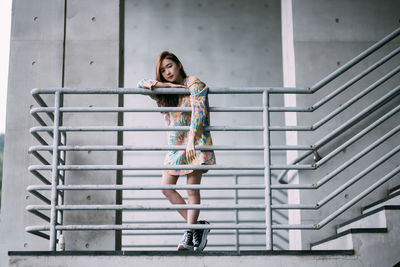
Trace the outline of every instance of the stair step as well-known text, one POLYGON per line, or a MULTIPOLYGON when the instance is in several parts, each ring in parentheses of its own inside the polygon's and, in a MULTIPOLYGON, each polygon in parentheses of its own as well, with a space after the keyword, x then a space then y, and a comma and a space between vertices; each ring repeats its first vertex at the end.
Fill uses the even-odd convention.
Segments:
POLYGON ((387 233, 387 228, 361 228, 363 229, 352 228, 322 240, 311 244, 311 250, 337 250, 337 248, 346 250, 350 250, 354 249, 353 245, 353 241, 352 234, 369 233, 387 233))
POLYGON ((392 194, 385 198, 368 205, 362 208, 362 214, 365 214, 381 207, 387 205, 400 205, 400 190, 399 192, 392 194))

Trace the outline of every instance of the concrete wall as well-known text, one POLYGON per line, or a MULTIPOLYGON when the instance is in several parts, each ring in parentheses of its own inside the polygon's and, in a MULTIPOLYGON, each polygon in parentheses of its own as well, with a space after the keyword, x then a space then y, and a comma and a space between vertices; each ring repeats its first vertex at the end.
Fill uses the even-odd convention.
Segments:
MULTIPOLYGON (((293 19, 294 47, 297 87, 310 87, 330 73, 394 30, 399 26, 398 13, 400 6, 399 1, 377 1, 373 0, 363 1, 293 1, 293 19)), ((400 115, 396 115, 363 138, 343 151, 317 171, 300 171, 300 182, 309 184, 315 182, 333 170, 391 129, 400 122, 400 115)), ((337 196, 332 203, 328 204, 317 211, 303 211, 301 215, 302 223, 317 223, 358 194, 368 186, 398 165, 400 157, 398 155, 393 158, 375 170, 362 181, 337 196)), ((315 195, 305 190, 301 194, 301 202, 305 204, 313 204, 320 200, 339 186, 374 162, 378 158, 384 155, 399 143, 400 136, 397 134, 352 167, 343 172, 333 180, 317 190, 315 195)), ((399 85, 400 77, 397 75, 379 87, 356 104, 316 131, 311 134, 304 132, 299 132, 299 144, 314 144, 324 136, 331 132, 388 91, 399 85)), ((332 101, 313 113, 298 115, 298 125, 310 125, 316 122, 400 64, 400 58, 397 56, 343 93, 339 95, 332 101)), ((354 68, 313 95, 297 95, 297 106, 310 106, 391 51, 399 45, 400 41, 398 37, 393 43, 385 46, 382 50, 354 68)), ((385 195, 388 188, 399 183, 399 177, 397 176, 340 217, 320 231, 303 231, 303 249, 309 249, 309 243, 334 232, 335 225, 359 213, 360 206, 367 204, 385 195)), ((363 121, 326 146, 319 150, 322 157, 390 110, 399 102, 398 97, 363 121)), ((313 163, 311 158, 302 162, 307 163, 313 163)))
MULTIPOLYGON (((125 87, 135 87, 139 80, 145 78, 155 78, 155 61, 161 51, 168 50, 176 54, 182 62, 187 74, 197 76, 210 87, 231 87, 282 86, 281 25, 280 1, 275 0, 246 2, 237 0, 209 1, 181 1, 177 0, 145 1, 132 0, 126 1, 125 16, 125 87)), ((213 142, 217 145, 254 145, 263 143, 262 133, 224 132, 212 132, 213 142)), ((262 113, 249 114, 233 113, 212 113, 211 118, 212 125, 262 125, 262 113)), ((236 152, 216 151, 217 164, 233 164, 242 165, 263 163, 263 152, 236 152)), ((253 95, 210 95, 210 106, 262 106, 262 97, 253 95)), ((166 145, 166 137, 164 131, 154 133, 125 133, 124 140, 125 145, 166 145)), ((165 152, 125 152, 123 164, 134 165, 155 163, 162 164, 165 152)), ((159 126, 164 124, 162 115, 156 113, 152 114, 136 113, 125 115, 124 126, 159 126)), ((184 221, 174 212, 163 213, 161 212, 125 213, 124 221, 157 220, 165 221, 166 217, 172 221, 184 221)), ((153 107, 157 105, 148 96, 125 96, 125 107, 153 107)), ((219 212, 201 212, 201 218, 216 223, 222 220, 233 220, 235 212, 227 211, 219 212)), ((234 237, 211 235, 208 249, 236 249, 232 247, 212 247, 213 244, 234 244, 234 237)), ((124 244, 155 244, 147 235, 143 238, 126 237, 124 244)), ((159 178, 125 179, 124 183, 147 184, 160 184, 159 178)), ((240 212, 241 220, 250 219, 264 220, 265 216, 263 212, 240 212)), ((160 192, 126 192, 125 197, 162 197, 160 192)), ((211 178, 204 178, 202 184, 233 184, 232 178, 211 178)), ((233 192, 220 191, 216 192, 202 191, 202 197, 233 197, 233 192)), ((265 237, 262 233, 259 237, 243 236, 242 243, 265 243, 265 237)), ((182 230, 175 236, 162 238, 163 243, 174 247, 180 239, 182 230)), ((263 178, 241 177, 238 183, 264 183, 263 178)), ((272 161, 281 163, 285 161, 285 154, 275 153, 272 161)), ((204 203, 232 204, 232 200, 204 200, 204 203)), ((240 192, 241 196, 251 195, 264 196, 263 190, 256 192, 240 192)), ((273 114, 273 123, 282 124, 284 119, 281 115, 273 114)), ((280 134, 273 134, 274 141, 284 144, 284 137, 280 134)), ((282 96, 272 98, 273 105, 283 105, 282 96)), ((187 179, 182 177, 178 183, 185 184, 187 179)), ((135 200, 124 202, 128 204, 141 203, 135 200)), ((157 204, 169 204, 165 199, 157 204)), ((156 243, 160 241, 159 237, 155 237, 156 243)), ((265 203, 261 198, 258 203, 265 203)), ((125 171, 126 175, 134 173, 125 171)), ((150 203, 157 205, 156 200, 150 203)), ((239 203, 247 203, 244 199, 239 203)))
MULTIPOLYGON (((119 34, 119 0, 89 1, 71 1, 57 0, 39 0, 35 1, 15 0, 13 4, 9 82, 7 105, 7 118, 2 203, 1 240, 1 266, 7 266, 3 261, 7 259, 6 252, 12 250, 47 250, 49 246, 48 241, 25 232, 25 227, 29 225, 42 225, 46 222, 24 210, 28 204, 44 204, 26 191, 27 185, 42 184, 28 170, 28 165, 42 164, 27 152, 30 146, 40 144, 28 133, 31 127, 38 125, 29 113, 30 106, 38 106, 30 94, 31 89, 37 87, 118 87, 120 79, 119 72, 119 53, 120 49, 119 34)), ((66 234, 67 249, 75 250, 96 249, 115 250, 115 233, 85 233, 75 232, 66 234)), ((67 153, 68 164, 116 164, 117 160, 116 154, 102 153, 67 153)), ((79 203, 93 204, 97 203, 114 204, 116 200, 116 193, 80 192, 80 194, 66 194, 65 203, 74 204, 79 203)), ((119 101, 117 96, 94 97, 82 95, 78 97, 65 96, 64 101, 65 106, 118 106, 119 101)), ((109 224, 115 222, 115 212, 107 212, 94 216, 90 213, 82 212, 65 213, 64 219, 66 224, 83 223, 98 223, 109 224)), ((91 174, 83 173, 67 173, 66 183, 71 184, 91 183, 116 184, 116 172, 91 174)), ((73 126, 94 124, 101 120, 101 125, 118 125, 117 115, 66 115, 64 117, 64 124, 73 126)), ((117 134, 72 134, 67 136, 68 144, 117 144, 117 134)), ((43 96, 50 106, 54 103, 53 96, 43 96)), ((47 134, 42 134, 43 138, 51 144, 52 140, 47 134)), ((45 158, 51 162, 51 154, 43 153, 45 158)), ((50 172, 43 172, 44 176, 50 179, 50 172)), ((46 116, 41 116, 50 124, 46 116)))

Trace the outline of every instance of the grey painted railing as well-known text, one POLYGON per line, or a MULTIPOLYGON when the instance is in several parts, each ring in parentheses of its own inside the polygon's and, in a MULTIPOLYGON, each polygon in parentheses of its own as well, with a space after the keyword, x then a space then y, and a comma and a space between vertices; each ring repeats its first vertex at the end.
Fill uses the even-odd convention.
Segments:
MULTIPOLYGON (((237 146, 219 145, 196 148, 202 150, 249 151, 264 151, 264 164, 260 165, 165 166, 161 165, 142 166, 120 165, 69 165, 64 161, 67 151, 163 151, 171 149, 186 149, 182 146, 171 147, 102 146, 71 146, 66 143, 66 136, 71 132, 116 132, 139 131, 187 131, 189 127, 138 127, 116 126, 63 126, 60 122, 62 113, 73 112, 173 112, 181 111, 190 112, 188 108, 150 108, 100 107, 96 108, 78 107, 62 107, 60 99, 65 94, 188 94, 188 90, 165 88, 151 91, 137 88, 49 88, 32 90, 32 94, 40 107, 31 108, 31 113, 40 125, 32 128, 31 132, 40 144, 31 147, 30 152, 43 164, 29 166, 30 172, 38 178, 44 185, 30 185, 27 190, 43 201, 45 205, 28 205, 27 210, 46 221, 46 225, 27 226, 26 231, 50 240, 49 250, 56 250, 57 235, 63 231, 90 230, 155 230, 164 229, 175 230, 188 228, 183 224, 136 223, 105 225, 63 225, 63 210, 112 210, 116 211, 196 209, 205 210, 261 210, 265 212, 265 221, 261 223, 253 221, 243 223, 238 220, 205 225, 191 225, 191 229, 252 230, 259 229, 265 231, 265 247, 268 251, 274 248, 273 230, 306 229, 320 229, 384 183, 396 176, 400 171, 400 167, 395 168, 378 179, 366 189, 328 216, 311 224, 284 224, 274 219, 274 211, 293 209, 315 210, 320 208, 370 172, 377 166, 391 158, 399 152, 400 146, 396 147, 384 156, 375 159, 373 164, 337 188, 332 188, 332 192, 315 204, 288 204, 273 200, 272 191, 293 189, 304 190, 315 190, 363 157, 370 155, 372 150, 381 145, 400 130, 398 125, 331 172, 312 184, 291 184, 283 181, 289 170, 311 170, 318 171, 319 167, 331 160, 341 151, 349 146, 390 118, 398 115, 400 104, 396 103, 390 111, 382 113, 383 107, 400 94, 400 85, 396 86, 390 91, 353 116, 339 127, 312 145, 275 145, 271 143, 271 131, 314 131, 357 102, 385 82, 397 75, 400 70, 398 66, 314 124, 305 126, 275 126, 270 123, 271 112, 313 112, 358 81, 399 53, 399 47, 310 107, 271 107, 269 103, 271 94, 311 94, 317 91, 400 34, 399 28, 318 83, 310 88, 209 88, 209 95, 218 94, 257 94, 263 97, 262 107, 210 107, 210 112, 257 112, 263 114, 263 126, 210 126, 206 128, 211 131, 263 131, 263 146, 237 146), (240 204, 212 205, 206 204, 190 205, 72 205, 64 204, 63 197, 64 192, 70 190, 159 190, 166 189, 236 190, 264 190, 264 204, 240 204), (160 185, 156 186, 142 185, 64 185, 65 172, 73 170, 87 171, 110 170, 164 170, 167 169, 225 170, 231 173, 241 170, 262 171, 264 176, 264 185, 241 184, 212 186, 208 185, 160 185), (382 111, 380 118, 361 130, 357 129, 352 137, 320 159, 317 151, 378 110, 382 111), (271 164, 272 150, 305 150, 303 154, 290 164, 271 164), (54 107, 49 107, 40 95, 54 94, 54 107), (316 163, 300 163, 312 154, 316 155, 316 163), (47 114, 53 125, 47 125, 40 114, 47 114), (275 170, 283 170, 277 179, 281 184, 272 179, 275 170), (52 158, 51 163, 40 153, 50 153, 52 158), (48 135, 53 143, 46 142, 44 135, 48 135), (41 191, 50 192, 50 198, 46 197, 41 191)), ((239 249, 240 244, 236 242, 235 247, 239 249)))

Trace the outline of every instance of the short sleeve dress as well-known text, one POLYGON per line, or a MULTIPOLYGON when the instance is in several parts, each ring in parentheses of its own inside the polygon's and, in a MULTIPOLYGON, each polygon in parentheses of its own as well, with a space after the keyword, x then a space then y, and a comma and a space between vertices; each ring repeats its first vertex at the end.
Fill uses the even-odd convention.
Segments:
MULTIPOLYGON (((196 77, 192 76, 188 76, 184 81, 184 85, 190 90, 190 95, 180 95, 179 100, 178 107, 191 107, 192 112, 168 112, 164 114, 165 123, 168 127, 185 126, 190 126, 190 131, 172 131, 168 132, 168 145, 186 145, 189 135, 194 136, 195 146, 208 146, 212 145, 211 133, 203 128, 210 125, 210 121, 208 109, 208 87, 196 77)), ((164 165, 212 165, 216 164, 216 160, 214 151, 201 151, 196 149, 196 156, 194 160, 187 160, 185 154, 185 150, 178 150, 168 151, 164 161, 164 165)), ((137 87, 142 88, 152 88, 157 82, 156 80, 144 79, 138 83, 137 87)), ((168 174, 173 175, 186 175, 193 172, 193 170, 167 170, 168 174)))

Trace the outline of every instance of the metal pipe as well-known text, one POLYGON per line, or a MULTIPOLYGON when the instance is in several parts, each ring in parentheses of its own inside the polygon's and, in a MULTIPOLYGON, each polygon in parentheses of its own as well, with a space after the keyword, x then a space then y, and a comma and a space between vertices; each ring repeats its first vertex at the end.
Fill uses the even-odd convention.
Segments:
MULTIPOLYGON (((48 107, 44 100, 42 99, 40 95, 36 94, 33 94, 32 96, 41 107, 48 107)), ((54 117, 53 113, 49 112, 45 113, 47 114, 50 119, 50 120, 54 122, 54 117)), ((41 90, 37 88, 35 89, 32 90, 41 90)))
MULTIPOLYGON (((75 131, 81 132, 85 131, 86 132, 91 132, 96 131, 94 132, 124 131, 152 131, 150 132, 159 131, 190 131, 190 126, 163 127, 137 127, 115 126, 94 126, 78 127, 66 126, 62 126, 58 128, 60 132, 77 132, 75 131)), ((204 128, 205 131, 263 131, 262 127, 258 126, 239 126, 235 127, 223 126, 209 126, 204 128)), ((36 126, 38 127, 33 127, 29 130, 32 134, 40 131, 45 131, 49 132, 53 131, 52 127, 40 126, 36 126)))
POLYGON ((313 86, 311 88, 311 92, 313 93, 317 91, 324 86, 355 65, 381 47, 393 39, 397 37, 400 33, 400 28, 397 28, 397 29, 387 36, 376 43, 348 62, 317 83, 313 86))
POLYGON ((383 163, 389 159, 394 155, 400 151, 400 145, 399 145, 381 158, 377 161, 370 165, 368 167, 358 174, 350 179, 327 196, 317 203, 318 206, 321 207, 327 203, 332 199, 341 193, 356 182, 379 166, 383 163))
POLYGON ((263 106, 264 110, 263 115, 263 124, 264 132, 263 136, 264 146, 264 165, 265 167, 264 172, 265 194, 265 211, 266 233, 266 250, 273 250, 273 242, 272 227, 271 193, 271 180, 270 176, 271 172, 270 147, 270 130, 269 132, 270 125, 268 108, 269 106, 269 95, 267 91, 264 91, 263 96, 263 106))
MULTIPOLYGON (((363 119, 385 103, 393 99, 399 92, 400 86, 393 89, 381 98, 370 105, 355 116, 354 116, 349 120, 320 140, 312 147, 317 150, 332 140, 363 119)), ((290 163, 295 164, 301 161, 307 157, 312 154, 312 151, 307 151, 299 157, 290 163)), ((282 182, 287 171, 283 171, 277 178, 279 182, 282 182)))
MULTIPOLYGON (((261 184, 257 185, 253 184, 249 184, 245 185, 152 185, 148 186, 144 185, 58 185, 57 188, 59 190, 165 190, 163 189, 172 190, 187 190, 191 189, 202 190, 264 190, 265 186, 261 184)), ((52 187, 49 185, 31 185, 27 187, 27 191, 38 190, 51 190, 52 187)))
MULTIPOLYGON (((72 145, 68 146, 59 146, 59 151, 161 151, 180 150, 184 150, 187 148, 183 145, 179 146, 150 146, 146 147, 128 146, 123 146, 125 145, 119 146, 103 145, 81 146, 75 146, 72 145)), ((263 146, 254 145, 252 146, 232 146, 216 145, 211 146, 196 146, 196 150, 221 150, 236 151, 259 150, 264 150, 263 146)), ((38 151, 48 151, 52 150, 52 146, 34 146, 29 148, 29 152, 38 151)))
POLYGON ((311 106, 311 110, 314 111, 316 110, 324 104, 351 86, 364 77, 377 68, 382 65, 400 52, 400 48, 398 48, 393 51, 368 68, 343 85, 326 96, 313 105, 311 106))
POLYGON ((357 196, 339 208, 334 212, 323 220, 318 224, 318 228, 321 228, 337 217, 348 209, 362 199, 373 191, 380 186, 389 180, 394 176, 400 172, 400 166, 397 167, 382 178, 380 179, 357 196))
POLYGON ((54 127, 53 131, 54 135, 53 144, 53 155, 52 164, 51 169, 52 167, 52 172, 51 187, 52 185, 51 194, 50 227, 50 239, 49 248, 52 252, 56 250, 56 241, 57 233, 55 227, 57 223, 57 212, 56 208, 57 204, 57 199, 58 195, 57 194, 58 172, 57 168, 59 159, 58 149, 59 141, 59 134, 60 114, 59 110, 60 106, 60 93, 56 91, 55 96, 55 102, 54 123, 54 127))
MULTIPOLYGON (((338 108, 329 114, 313 125, 313 130, 316 130, 327 122, 357 101, 369 93, 395 75, 400 72, 400 66, 398 66, 398 67, 378 80, 361 92, 359 93, 343 104, 338 108)), ((400 86, 396 87, 400 89, 400 86)))
MULTIPOLYGON (((179 94, 188 95, 190 94, 189 90, 181 88, 156 88, 152 90, 139 88, 42 88, 40 89, 36 88, 31 90, 31 94, 35 97, 41 94, 54 94, 55 92, 59 92, 65 94, 140 94, 147 95, 170 94, 179 94)), ((261 94, 266 90, 271 93, 300 93, 298 94, 306 93, 310 93, 309 89, 299 88, 268 87, 259 87, 221 88, 214 87, 212 88, 208 88, 208 94, 261 94)))
MULTIPOLYGON (((199 204, 188 204, 186 205, 169 205, 157 206, 135 205, 57 205, 56 208, 58 210, 126 210, 124 211, 131 210, 161 210, 165 211, 186 210, 190 209, 201 210, 233 210, 237 209, 248 210, 261 210, 265 209, 265 205, 227 205, 199 204)), ((34 210, 51 210, 52 207, 48 205, 29 205, 25 208, 29 211, 34 210)))
MULTIPOLYGON (((192 111, 190 107, 166 107, 144 108, 139 108, 117 107, 61 107, 60 112, 94 112, 155 112, 186 112, 190 113, 192 111)), ((262 112, 262 107, 209 107, 209 112, 262 112)), ((47 112, 54 111, 54 107, 49 107, 45 108, 41 107, 39 108, 32 108, 30 112, 34 117, 38 113, 43 112, 47 112)))
MULTIPOLYGON (((58 170, 78 170, 82 171, 101 170, 262 170, 265 168, 264 165, 245 165, 241 166, 235 165, 166 165, 146 166, 114 165, 62 165, 58 166, 58 170)), ((316 168, 311 165, 271 165, 270 168, 272 170, 284 170, 288 169, 307 170, 311 170, 316 168)), ((44 165, 33 165, 29 166, 29 171, 36 170, 51 170, 51 166, 44 165)))
MULTIPOLYGON (((57 225, 55 229, 59 230, 77 231, 92 230, 149 230, 180 230, 188 228, 188 224, 180 224, 176 225, 163 223, 165 224, 153 225, 128 225, 124 224, 120 225, 57 225)), ((189 225, 191 229, 260 229, 264 230, 266 226, 263 224, 242 224, 238 225, 232 224, 212 224, 208 225, 200 224, 189 225)), ((44 231, 49 230, 49 225, 43 225, 41 226, 29 226, 24 229, 27 231, 44 231)))
MULTIPOLYGON (((240 251, 239 242, 240 244, 239 237, 239 231, 237 228, 235 231, 235 243, 236 251, 238 252, 240 251)), ((239 200, 238 191, 236 188, 234 191, 234 204, 237 205, 239 204, 239 200)), ((234 210, 235 219, 234 223, 237 224, 239 224, 239 210, 235 209, 237 210, 234 210)), ((235 175, 234 178, 234 184, 237 185, 238 185, 238 175, 235 175)))
MULTIPOLYGON (((388 113, 381 117, 377 120, 351 138, 341 145, 332 151, 327 155, 315 164, 319 166, 323 165, 325 163, 342 151, 345 148, 351 145, 360 139, 368 133, 374 129, 388 119, 398 112, 400 109, 400 104, 388 113)), ((380 138, 379 140, 383 140, 382 142, 391 136, 391 135, 385 139, 380 138)), ((395 127, 396 130, 400 127, 395 127)), ((370 151, 366 151, 366 153, 368 152, 370 151)), ((394 131, 397 132, 398 130, 394 131)))

